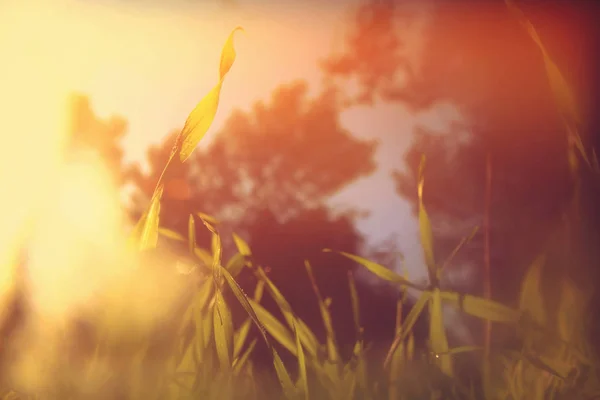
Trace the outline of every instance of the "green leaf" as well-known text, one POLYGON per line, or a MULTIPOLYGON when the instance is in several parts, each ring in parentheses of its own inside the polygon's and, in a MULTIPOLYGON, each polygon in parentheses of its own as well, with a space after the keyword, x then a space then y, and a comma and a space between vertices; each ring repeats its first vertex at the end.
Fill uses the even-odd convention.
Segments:
MULTIPOLYGON (((337 253, 354 261, 364 266, 370 271, 379 277, 389 282, 412 288, 423 291, 423 288, 409 281, 401 276, 397 274, 385 267, 361 257, 344 252, 337 252, 337 253)), ((333 252, 332 250, 328 249, 324 249, 323 252, 333 252)))
POLYGON ((159 185, 156 189, 153 196, 147 216, 144 222, 144 226, 142 230, 139 246, 140 250, 146 250, 155 248, 158 240, 159 217, 160 211, 160 202, 163 191, 163 186, 159 185))
POLYGON ((216 348, 222 370, 227 371, 232 367, 233 355, 233 327, 230 310, 225 301, 221 292, 217 291, 215 295, 215 309, 213 313, 213 319, 216 348))
POLYGON ((449 349, 443 318, 443 314, 442 299, 440 289, 434 289, 430 298, 429 314, 430 318, 429 329, 430 335, 429 337, 431 350, 434 354, 436 363, 445 374, 452 377, 453 375, 452 361, 451 356, 447 353, 449 349))
POLYGON ((476 317, 494 322, 513 323, 517 322, 519 318, 519 312, 508 307, 500 303, 480 297, 469 295, 465 295, 454 292, 444 291, 440 293, 441 298, 446 302, 450 303, 454 306, 471 315, 476 317))

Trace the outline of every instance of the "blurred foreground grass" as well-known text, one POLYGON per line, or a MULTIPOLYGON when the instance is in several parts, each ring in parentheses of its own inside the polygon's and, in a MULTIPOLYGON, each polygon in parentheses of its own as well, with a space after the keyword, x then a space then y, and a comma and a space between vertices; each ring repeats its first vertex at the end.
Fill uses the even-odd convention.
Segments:
MULTIPOLYGON (((444 290, 438 285, 444 262, 435 259, 429 218, 422 201, 425 182, 419 175, 419 219, 422 243, 429 274, 429 285, 424 288, 380 265, 351 254, 340 253, 396 287, 403 294, 398 302, 394 340, 384 357, 377 357, 369 343, 364 343, 358 296, 352 275, 348 277, 354 321, 355 344, 349 357, 338 347, 329 308, 331 299, 322 297, 308 260, 305 265, 315 293, 318 303, 326 335, 320 339, 296 313, 262 268, 253 261, 251 249, 240 237, 233 235, 239 253, 224 262, 217 221, 201 213, 190 215, 188 238, 160 227, 161 196, 170 165, 185 162, 209 128, 217 110, 222 84, 234 61, 233 35, 239 28, 233 31, 222 50, 219 81, 191 113, 174 145, 147 211, 131 233, 127 248, 134 251, 132 273, 119 277, 118 289, 100 299, 91 319, 59 323, 51 335, 47 331, 40 343, 32 343, 36 330, 48 330, 41 320, 21 341, 3 337, 1 372, 5 389, 1 394, 3 399, 210 399, 486 399, 600 399, 599 365, 589 346, 583 319, 588 306, 586 298, 567 280, 561 282, 556 293, 559 307, 549 310, 542 300, 543 254, 531 266, 523 282, 519 307, 512 308, 484 298, 444 290), (456 307, 463 312, 514 331, 518 345, 449 348, 442 310, 444 306, 456 307), (160 264, 168 264, 171 268, 154 268, 162 250, 156 246, 160 235, 188 244, 190 265, 166 257, 160 264), (424 348, 416 345, 413 328, 420 315, 428 316, 429 337, 424 348), (212 248, 203 250, 196 245, 194 226, 201 222, 212 234, 212 248), (244 268, 250 270, 258 282, 253 293, 245 294, 235 279, 244 268), (254 363, 251 355, 261 346, 271 356, 268 368, 254 363), (265 295, 272 297, 283 315, 283 322, 260 304, 265 295), (240 303, 248 317, 240 324, 233 323, 232 301, 240 303), (420 294, 407 315, 403 315, 409 288, 420 294), (476 368, 462 370, 465 353, 476 368), (140 310, 150 310, 147 318, 140 315, 140 310)), ((574 177, 579 167, 577 160, 589 161, 577 133, 578 119, 576 105, 559 71, 548 57, 533 27, 510 1, 506 3, 539 46, 544 56, 548 76, 565 122, 574 177)))

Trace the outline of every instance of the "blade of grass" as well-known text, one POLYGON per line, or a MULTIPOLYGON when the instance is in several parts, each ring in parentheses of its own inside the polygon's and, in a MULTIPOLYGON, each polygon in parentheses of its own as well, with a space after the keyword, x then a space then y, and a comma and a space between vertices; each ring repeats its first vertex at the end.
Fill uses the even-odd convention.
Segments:
POLYGON ((384 362, 384 369, 387 369, 391 360, 392 356, 397 348, 406 338, 412 330, 418 318, 430 300, 431 292, 427 291, 424 291, 413 306, 411 310, 404 321, 400 330, 400 334, 395 336, 394 340, 384 362))
MULTIPOLYGON (((349 253, 343 252, 335 252, 358 263, 365 267, 374 274, 383 279, 389 282, 394 283, 421 291, 426 289, 409 281, 385 267, 364 258, 349 253)), ((329 249, 324 249, 323 252, 333 252, 333 250, 329 249)))
POLYGON ((235 51, 233 45, 233 37, 236 31, 243 30, 240 26, 232 31, 225 44, 221 53, 220 72, 220 77, 218 82, 210 92, 203 98, 189 115, 179 136, 178 140, 181 144, 179 152, 179 158, 181 162, 185 162, 189 157, 198 144, 205 135, 212 124, 216 115, 219 103, 220 95, 225 76, 230 69, 235 59, 235 51))

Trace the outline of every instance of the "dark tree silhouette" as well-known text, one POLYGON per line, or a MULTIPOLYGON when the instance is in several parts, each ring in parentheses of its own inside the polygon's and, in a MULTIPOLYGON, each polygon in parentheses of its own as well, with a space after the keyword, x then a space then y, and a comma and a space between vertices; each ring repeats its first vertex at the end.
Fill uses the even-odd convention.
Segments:
MULTIPOLYGON (((497 298, 505 300, 514 298, 524 266, 543 248, 567 207, 572 191, 566 155, 566 134, 555 105, 545 73, 540 51, 501 1, 477 4, 469 2, 435 1, 430 3, 421 57, 417 64, 413 63, 404 40, 406 29, 417 21, 418 11, 414 8, 401 7, 395 2, 374 1, 363 3, 352 23, 345 53, 332 57, 324 63, 324 69, 331 77, 358 78, 362 92, 352 101, 369 102, 376 98, 401 103, 418 112, 449 103, 456 107, 464 119, 451 124, 449 132, 434 132, 421 128, 416 133, 416 140, 406 155, 407 173, 394 173, 399 194, 412 200, 416 206, 416 180, 421 153, 427 156, 424 200, 434 223, 437 259, 444 259, 458 242, 483 220, 486 156, 491 156, 493 173, 491 214, 492 260, 492 277, 497 298)), ((591 71, 585 63, 585 31, 569 30, 570 41, 560 40, 560 33, 548 34, 552 28, 562 27, 562 35, 576 24, 589 23, 578 10, 548 7, 555 11, 562 10, 565 19, 561 25, 532 5, 524 11, 534 11, 535 22, 547 21, 539 33, 569 81, 574 83, 579 98, 586 99, 585 77, 591 77, 591 71)), ((457 262, 473 261, 479 266, 483 262, 483 231, 479 232, 457 262)), ((556 258, 555 264, 569 265, 564 260, 556 258)))

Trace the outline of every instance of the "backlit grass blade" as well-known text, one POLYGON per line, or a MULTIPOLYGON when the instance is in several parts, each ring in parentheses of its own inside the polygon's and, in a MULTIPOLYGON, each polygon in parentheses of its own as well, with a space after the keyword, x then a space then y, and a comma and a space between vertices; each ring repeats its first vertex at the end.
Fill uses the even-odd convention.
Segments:
POLYGON ((248 244, 238 235, 234 233, 232 234, 234 242, 237 248, 239 253, 245 256, 250 256, 251 254, 251 250, 248 244))
MULTIPOLYGON (((242 325, 238 330, 234 336, 234 358, 238 357, 245 342, 247 338, 253 320, 249 317, 242 325)), ((264 282, 258 282, 254 294, 254 300, 256 303, 260 303, 263 294, 264 282)))
POLYGON ((297 356, 294 339, 289 329, 284 325, 275 317, 263 307, 259 304, 249 299, 249 302, 256 313, 257 317, 261 322, 267 332, 281 345, 293 355, 297 356))
MULTIPOLYGON (((391 356, 389 376, 390 381, 389 392, 389 400, 395 400, 400 398, 398 381, 401 375, 404 366, 406 362, 405 355, 404 342, 401 342, 391 356)), ((395 336, 401 336, 402 332, 402 316, 403 302, 400 298, 397 303, 396 323, 395 336)))
POLYGON ((321 294, 313 274, 311 266, 309 262, 305 260, 305 266, 314 291, 318 301, 322 319, 325 327, 327 351, 329 360, 332 364, 337 364, 339 360, 338 349, 333 328, 333 325, 329 309, 321 294))
POLYGON ((519 312, 497 302, 476 296, 460 294, 455 292, 441 291, 440 295, 444 302, 449 303, 470 315, 483 319, 495 322, 508 323, 514 323, 518 321, 519 317, 519 312))
POLYGON ((439 279, 437 268, 435 263, 433 243, 433 238, 430 220, 426 211, 423 200, 424 175, 423 174, 425 163, 425 156, 423 155, 420 162, 418 177, 418 199, 419 205, 418 210, 419 228, 421 241, 421 245, 423 249, 426 263, 428 268, 430 283, 437 287, 439 279))
POLYGON ((357 339, 360 339, 362 335, 362 329, 360 321, 360 307, 358 294, 353 274, 350 270, 348 276, 351 299, 353 317, 357 339))
POLYGON ((145 226, 145 222, 148 214, 147 210, 140 218, 134 227, 129 235, 128 240, 128 245, 131 249, 135 249, 139 248, 139 246, 143 230, 145 226))
POLYGON ((239 253, 237 253, 231 257, 225 266, 225 267, 230 273, 234 278, 242 271, 245 265, 245 256, 239 253))
POLYGON ((547 314, 542 295, 541 288, 542 276, 545 259, 544 255, 539 255, 533 262, 526 273, 521 285, 521 288, 519 296, 519 306, 520 310, 528 312, 535 322, 541 325, 545 325, 547 318, 547 314))
MULTIPOLYGON (((267 337, 265 327, 259 319, 251 304, 251 300, 247 297, 237 283, 226 269, 223 269, 223 275, 230 288, 259 329, 264 340, 270 351, 274 367, 279 380, 286 394, 291 397, 295 396, 295 388, 289 375, 275 348, 271 344, 267 337)), ((260 307, 257 303, 253 303, 256 308, 260 307)), ((291 345, 292 349, 296 349, 294 345, 291 345)))
MULTIPOLYGON (((248 298, 236 281, 226 269, 223 269, 223 275, 225 280, 236 297, 244 309, 258 328, 265 341, 268 346, 270 346, 270 343, 266 335, 264 326, 257 315, 254 308, 251 304, 252 300, 248 298)), ((255 303, 256 307, 259 304, 255 303)))
POLYGON ((202 220, 203 223, 212 234, 212 249, 213 253, 212 260, 212 266, 214 282, 218 288, 221 283, 221 272, 222 274, 221 261, 222 249, 220 236, 215 228, 211 224, 204 220, 202 220))
POLYGON ((235 375, 239 375, 242 370, 248 363, 249 358, 254 349, 258 339, 253 339, 250 343, 245 351, 238 357, 234 360, 233 371, 235 375))
POLYGON ((176 232, 172 230, 161 227, 159 229, 159 234, 170 239, 171 239, 184 242, 186 241, 185 237, 176 232))
MULTIPOLYGON (((259 279, 265 282, 267 291, 273 298, 282 312, 283 315, 290 329, 293 329, 293 325, 295 316, 290 305, 279 290, 267 276, 262 268, 258 267, 256 269, 256 274, 259 279)), ((300 319, 297 323, 301 341, 305 348, 311 355, 316 356, 319 347, 319 343, 314 334, 300 319)))
POLYGON ((430 349, 434 355, 436 363, 442 372, 449 376, 453 376, 452 360, 451 355, 447 353, 449 349, 443 317, 442 297, 439 289, 435 288, 430 298, 429 313, 430 318, 429 325, 429 333, 430 349))
POLYGON ((196 212, 196 216, 197 216, 201 219, 206 221, 213 225, 218 225, 219 223, 219 221, 214 217, 204 213, 200 212, 196 212))
POLYGON ((195 250, 196 244, 196 237, 195 224, 194 217, 191 213, 189 216, 188 223, 188 246, 190 254, 194 255, 195 253, 194 248, 195 250))
POLYGON ((241 30, 241 28, 236 28, 231 33, 222 50, 220 66, 220 78, 218 82, 210 92, 203 98, 189 115, 180 134, 178 140, 181 144, 179 151, 179 157, 181 162, 185 162, 189 157, 198 144, 205 135, 212 124, 217 112, 221 90, 226 74, 230 69, 235 59, 235 51, 233 45, 233 36, 236 31, 241 30))
POLYGON ((394 340, 384 362, 384 368, 387 368, 397 347, 403 342, 412 330, 418 318, 430 300, 431 292, 426 291, 421 294, 404 321, 400 330, 399 334, 395 336, 394 340))
POLYGON ((231 68, 235 60, 236 54, 233 41, 234 36, 237 31, 245 32, 243 28, 238 26, 231 32, 224 46, 221 54, 219 72, 219 79, 223 80, 231 68))
POLYGON ((505 0, 506 5, 515 16, 519 22, 525 29, 541 51, 543 57, 548 79, 560 112, 575 123, 581 124, 581 116, 574 96, 571 89, 559 69, 550 57, 535 28, 520 9, 515 4, 513 0, 505 0))
POLYGON ((305 355, 303 349, 298 331, 296 322, 294 320, 294 333, 296 345, 298 368, 298 382, 297 387, 300 393, 304 398, 305 400, 309 400, 309 393, 307 373, 307 368, 305 355))
MULTIPOLYGON (((411 282, 406 279, 383 266, 371 261, 361 257, 348 253, 339 251, 337 253, 354 261, 364 266, 370 271, 379 277, 389 282, 416 289, 421 291, 425 289, 411 282)), ((328 249, 324 249, 323 252, 333 252, 332 250, 328 249)))
POLYGON ((225 302, 221 292, 217 291, 215 295, 215 308, 213 313, 214 335, 217 353, 220 363, 222 371, 227 371, 232 367, 233 357, 233 327, 230 310, 225 302))
POLYGON ((160 203, 163 191, 163 186, 159 185, 155 191, 146 218, 145 218, 139 245, 140 250, 145 250, 155 248, 158 240, 159 217, 160 211, 160 203))
POLYGON ((273 364, 277 375, 286 397, 289 399, 296 399, 297 395, 297 391, 288 372, 283 363, 280 357, 274 348, 271 348, 273 356, 273 364))

